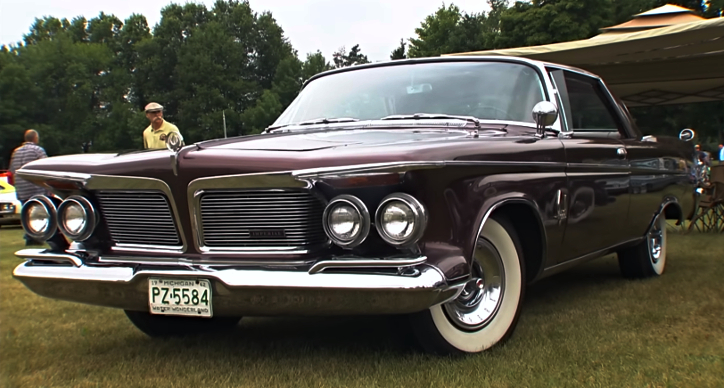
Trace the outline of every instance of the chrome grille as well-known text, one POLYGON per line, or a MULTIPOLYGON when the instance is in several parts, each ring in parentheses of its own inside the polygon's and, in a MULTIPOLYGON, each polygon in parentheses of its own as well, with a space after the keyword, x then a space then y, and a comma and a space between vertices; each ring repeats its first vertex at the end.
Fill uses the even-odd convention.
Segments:
POLYGON ((117 245, 146 245, 176 247, 181 247, 179 235, 166 197, 158 192, 125 191, 121 192, 101 191, 95 193, 99 203, 100 209, 111 236, 117 245))
POLYGON ((327 237, 321 225, 325 204, 310 193, 302 191, 219 191, 204 193, 200 200, 200 208, 203 232, 202 237, 204 246, 212 248, 283 248, 306 247, 327 242, 327 237))

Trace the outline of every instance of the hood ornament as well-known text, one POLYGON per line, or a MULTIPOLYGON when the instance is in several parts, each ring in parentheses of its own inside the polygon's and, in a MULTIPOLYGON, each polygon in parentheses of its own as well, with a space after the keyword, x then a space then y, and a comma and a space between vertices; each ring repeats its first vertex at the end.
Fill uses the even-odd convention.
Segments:
POLYGON ((171 164, 174 175, 178 177, 178 155, 184 144, 183 138, 181 134, 177 132, 172 132, 167 135, 165 140, 167 149, 172 152, 171 159, 171 164))

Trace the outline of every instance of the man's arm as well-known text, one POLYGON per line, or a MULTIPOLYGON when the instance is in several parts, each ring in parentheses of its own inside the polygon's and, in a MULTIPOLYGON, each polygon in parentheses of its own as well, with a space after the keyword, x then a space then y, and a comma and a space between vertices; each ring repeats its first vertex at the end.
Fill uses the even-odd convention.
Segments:
POLYGON ((17 149, 15 150, 14 150, 11 157, 10 167, 10 171, 14 177, 16 170, 20 167, 16 165, 19 163, 18 162, 18 158, 16 157, 17 153, 17 149))

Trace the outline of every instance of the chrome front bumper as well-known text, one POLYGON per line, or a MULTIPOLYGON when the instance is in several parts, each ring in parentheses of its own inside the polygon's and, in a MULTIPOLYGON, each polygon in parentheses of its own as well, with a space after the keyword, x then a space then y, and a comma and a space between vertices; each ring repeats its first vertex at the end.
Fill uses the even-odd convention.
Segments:
POLYGON ((453 299, 461 292, 464 282, 449 284, 437 268, 424 263, 405 267, 409 270, 398 274, 313 272, 307 270, 269 269, 234 267, 175 266, 171 269, 158 268, 147 269, 131 264, 97 265, 86 263, 81 256, 48 253, 38 249, 27 249, 16 252, 16 256, 28 260, 14 269, 13 276, 35 293, 49 298, 130 310, 149 311, 148 277, 164 277, 188 279, 209 279, 213 289, 213 311, 216 316, 241 315, 252 316, 295 315, 397 314, 417 312, 453 299))

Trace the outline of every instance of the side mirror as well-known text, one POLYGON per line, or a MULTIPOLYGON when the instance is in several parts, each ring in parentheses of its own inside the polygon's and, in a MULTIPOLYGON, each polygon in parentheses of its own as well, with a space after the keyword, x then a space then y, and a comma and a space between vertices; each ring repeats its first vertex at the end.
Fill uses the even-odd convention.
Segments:
POLYGON ((685 141, 691 141, 695 136, 695 132, 692 130, 687 128, 687 129, 682 130, 679 134, 679 139, 685 141))
POLYGON ((534 106, 532 110, 532 116, 537 126, 538 133, 542 135, 545 131, 545 128, 553 124, 556 120, 558 115, 558 111, 556 106, 552 102, 546 101, 541 101, 534 106))

